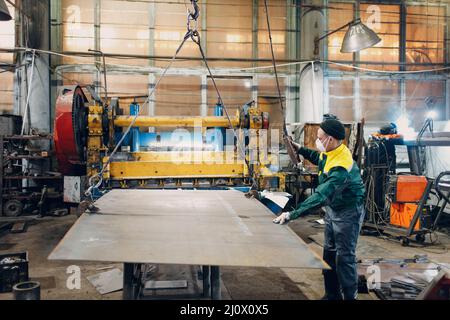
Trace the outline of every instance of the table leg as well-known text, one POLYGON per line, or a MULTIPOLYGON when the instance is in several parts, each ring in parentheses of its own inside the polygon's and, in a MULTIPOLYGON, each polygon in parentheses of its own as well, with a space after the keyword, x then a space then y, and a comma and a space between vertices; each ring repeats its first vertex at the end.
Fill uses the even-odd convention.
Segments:
POLYGON ((203 297, 208 298, 211 296, 211 284, 210 267, 208 266, 203 266, 202 269, 203 287, 203 297))
POLYGON ((221 300, 221 286, 220 281, 221 283, 220 268, 217 266, 211 266, 211 299, 214 300, 221 300))
POLYGON ((3 137, 4 136, 0 135, 0 217, 3 216, 3 180, 4 170, 3 166, 4 148, 4 142, 3 137))
POLYGON ((130 263, 124 263, 123 276, 123 300, 134 300, 136 299, 135 294, 135 287, 134 270, 135 265, 130 263))

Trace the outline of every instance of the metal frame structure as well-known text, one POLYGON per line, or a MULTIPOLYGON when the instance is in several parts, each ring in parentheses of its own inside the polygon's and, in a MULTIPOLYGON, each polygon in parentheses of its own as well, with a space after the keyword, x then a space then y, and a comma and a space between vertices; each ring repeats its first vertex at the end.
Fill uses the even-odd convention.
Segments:
MULTIPOLYGON (((124 263, 123 268, 123 289, 122 300, 137 300, 142 298, 141 293, 139 289, 142 284, 142 278, 143 274, 141 270, 146 265, 140 264, 128 263, 124 263)), ((202 274, 202 291, 201 298, 205 299, 218 300, 222 300, 221 287, 221 274, 220 267, 216 266, 201 266, 202 274)), ((193 297, 197 299, 197 296, 193 297)))
POLYGON ((43 161, 48 161, 51 156, 47 153, 34 154, 30 152, 19 151, 18 145, 25 146, 28 142, 49 141, 53 138, 51 135, 0 135, 0 218, 8 218, 22 220, 21 216, 23 207, 27 204, 32 205, 39 209, 39 214, 44 215, 44 202, 50 199, 57 200, 63 196, 60 192, 52 192, 49 194, 47 186, 58 187, 62 179, 61 175, 53 175, 46 173, 43 169, 39 170, 41 174, 27 174, 23 171, 23 166, 27 165, 30 161, 39 161, 42 166, 43 161), (5 211, 9 201, 17 202, 21 209, 14 216, 8 217, 5 211), (18 162, 14 164, 15 169, 10 172, 6 173, 6 168, 4 165, 6 161, 18 162), (15 150, 21 152, 20 154, 11 154, 11 150, 15 150))

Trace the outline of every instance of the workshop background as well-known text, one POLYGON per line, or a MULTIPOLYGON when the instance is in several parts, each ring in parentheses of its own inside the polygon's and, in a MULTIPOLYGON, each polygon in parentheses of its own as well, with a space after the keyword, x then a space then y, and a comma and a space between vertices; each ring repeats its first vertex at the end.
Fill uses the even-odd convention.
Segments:
MULTIPOLYGON (((443 71, 416 73, 420 70, 442 68, 449 60, 448 40, 448 1, 284 1, 272 0, 269 5, 276 61, 285 66, 279 68, 282 91, 286 101, 287 123, 319 122, 323 114, 332 113, 344 121, 358 121, 364 117, 367 125, 376 128, 387 122, 393 122, 406 115, 410 125, 418 132, 427 112, 426 98, 433 98, 436 120, 447 120, 450 113, 448 73, 443 71), (332 35, 320 43, 320 59, 337 63, 302 63, 298 61, 314 61, 314 39, 328 31, 333 30, 360 16, 383 40, 374 47, 355 53, 340 53, 340 45, 345 34, 345 29, 332 35)), ((0 32, 1 48, 26 47, 61 52, 60 56, 39 55, 36 59, 36 77, 31 80, 30 56, 23 53, 0 52, 1 62, 6 70, 0 74, 1 80, 0 113, 23 115, 29 98, 28 126, 46 132, 52 132, 56 98, 61 86, 77 84, 96 84, 98 92, 103 93, 102 82, 101 58, 87 50, 101 50, 107 54, 107 85, 110 96, 125 96, 146 95, 158 79, 154 74, 164 68, 184 35, 186 4, 182 1, 108 1, 104 0, 16 1, 24 10, 18 13, 10 3, 6 3, 14 19, 3 23, 0 32), (28 80, 39 83, 27 96, 28 80), (34 20, 28 24, 25 14, 34 20)), ((263 3, 259 1, 226 1, 202 1, 200 26, 203 47, 217 76, 225 104, 231 110, 259 97, 277 95, 276 84, 270 69, 270 50, 263 3)), ((148 115, 213 115, 217 98, 195 46, 188 42, 180 54, 183 60, 175 63, 141 114, 148 115)))
MULTIPOLYGON (((201 44, 214 77, 209 74, 195 42, 187 41, 171 67, 166 69, 186 32, 186 13, 192 2, 181 0, 0 0, 1 15, 7 11, 11 18, 0 22, 0 145, 1 149, 0 210, 6 218, 0 221, 0 230, 11 227, 11 217, 20 222, 0 243, 0 251, 29 251, 31 263, 38 261, 42 265, 31 270, 42 280, 45 298, 80 298, 58 286, 65 280, 65 265, 51 265, 47 257, 80 215, 93 205, 85 202, 83 184, 95 191, 90 194, 94 199, 101 183, 114 190, 148 186, 151 182, 161 186, 183 187, 183 174, 189 172, 194 188, 199 183, 190 166, 169 182, 165 169, 151 170, 143 162, 154 160, 142 141, 160 142, 168 128, 146 125, 158 117, 176 128, 189 119, 221 117, 221 125, 209 125, 215 129, 229 127, 266 129, 266 111, 259 108, 269 106, 270 125, 285 126, 296 142, 313 147, 318 125, 326 114, 335 115, 346 124, 347 134, 345 141, 362 171, 367 193, 367 224, 376 229, 375 237, 363 237, 358 253, 366 265, 380 263, 374 256, 393 259, 386 264, 421 263, 450 263, 448 208, 449 191, 450 143, 450 0, 331 1, 327 0, 269 0, 266 13, 264 0, 199 0, 200 17, 197 23, 201 44), (341 53, 341 47, 348 29, 341 27, 359 19, 382 39, 374 45, 351 53, 341 53), (75 107, 69 113, 74 127, 72 140, 58 139, 55 120, 66 99, 71 104, 75 107), (129 123, 133 136, 124 142, 116 160, 107 156, 129 123), (398 242, 386 242, 385 233, 393 223, 402 229, 398 242), (74 158, 62 165, 63 145, 73 146, 74 158), (418 195, 403 201, 398 199, 397 190, 416 190, 418 195), (144 124, 136 131, 127 115, 136 116, 136 108, 144 124), (230 118, 225 119, 213 80, 217 85, 230 118), (64 174, 69 162, 85 172, 64 174), (148 182, 135 175, 142 170, 153 171, 148 182), (59 218, 56 222, 36 222, 35 216, 59 218), (120 98, 120 109, 115 107, 109 98, 120 98), (272 48, 279 75, 274 75, 272 48), (401 185, 407 172, 415 177, 401 185), (137 170, 126 166, 137 161, 137 170), (84 103, 86 107, 82 114, 77 108, 84 103), (243 124, 252 115, 257 120, 243 124), (25 234, 27 221, 33 227, 25 234), (91 179, 101 177, 98 186, 91 179), (413 235, 415 244, 407 248, 413 235), (270 29, 265 21, 269 12, 270 29), (281 88, 281 98, 277 86, 277 77, 281 88)), ((234 299, 262 298, 317 299, 322 295, 321 276, 317 270, 301 272, 285 269, 266 271, 227 268, 222 270, 227 293, 222 296, 234 299), (268 281, 271 276, 282 276, 284 286, 268 281), (252 277, 260 280, 257 287, 247 282, 252 277)), ((302 170, 292 165, 288 143, 280 141, 279 163, 257 177, 262 192, 266 177, 269 191, 290 193, 289 205, 298 205, 316 186, 317 173, 306 163, 302 170), (293 191, 299 184, 301 191, 293 191)), ((242 161, 232 168, 218 166, 212 170, 210 185, 214 189, 225 171, 226 185, 251 187, 255 179, 246 163, 242 161), (243 177, 235 179, 235 167, 243 177)), ((315 218, 306 217, 291 223, 293 230, 320 256, 323 239, 319 235, 321 212, 315 218)), ((417 285, 395 296, 380 289, 377 298, 411 298, 411 292, 419 294, 417 285)), ((106 265, 98 263, 82 267, 92 274, 106 265)), ((82 298, 103 298, 91 287, 82 298)), ((272 214, 284 210, 268 200, 272 214)), ((169 268, 158 272, 169 275, 181 274, 169 268)), ((62 125, 58 131, 65 139, 67 132, 62 125)), ((166 167, 169 161, 158 158, 166 167)))
MULTIPOLYGON (((413 71, 443 67, 449 60, 448 40, 448 1, 280 1, 274 0, 269 2, 276 59, 282 64, 289 64, 279 69, 283 93, 286 98, 288 123, 320 121, 323 113, 331 113, 346 121, 359 121, 363 116, 367 123, 383 123, 397 120, 402 113, 407 113, 416 128, 420 128, 426 109, 424 102, 425 97, 434 97, 438 120, 448 120, 449 108, 447 72, 392 74, 388 71, 413 71), (346 30, 334 34, 320 44, 320 59, 358 66, 361 70, 328 63, 315 63, 316 72, 312 83, 311 63, 294 63, 303 60, 313 60, 314 38, 357 17, 361 17, 383 40, 374 47, 357 53, 340 53, 340 45, 346 30)), ((26 14, 36 17, 26 30, 26 18, 7 3, 14 20, 2 23, 0 38, 2 48, 30 47, 70 54, 66 56, 39 55, 36 60, 36 81, 43 85, 33 87, 30 99, 31 126, 51 133, 56 96, 58 86, 77 83, 101 83, 100 57, 89 57, 87 51, 92 48, 107 53, 109 95, 145 95, 155 82, 154 70, 165 66, 184 35, 186 5, 181 1, 114 1, 62 0, 58 1, 18 1, 26 14)), ((212 60, 211 65, 216 71, 226 104, 231 108, 236 108, 257 97, 276 94, 275 82, 269 68, 257 68, 270 65, 270 52, 263 5, 258 1, 210 1, 201 2, 201 21, 199 25, 206 54, 212 60)), ((216 98, 193 43, 188 43, 181 53, 182 61, 176 63, 143 114, 154 115, 210 115, 216 98)), ((1 73, 1 112, 22 115, 26 101, 26 85, 18 85, 21 79, 30 78, 31 68, 19 65, 17 69, 1 73)), ((2 53, 1 60, 5 66, 26 58, 24 54, 2 53)))

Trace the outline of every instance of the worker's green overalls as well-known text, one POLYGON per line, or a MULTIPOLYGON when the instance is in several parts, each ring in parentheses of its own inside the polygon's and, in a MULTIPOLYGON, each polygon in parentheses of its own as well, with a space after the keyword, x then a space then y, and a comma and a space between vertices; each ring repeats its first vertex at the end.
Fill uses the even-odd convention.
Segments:
POLYGON ((350 150, 343 144, 335 150, 321 153, 305 148, 300 148, 299 154, 314 164, 318 165, 319 175, 319 184, 315 192, 296 209, 290 213, 290 220, 294 219, 311 209, 325 206, 325 237, 323 258, 333 270, 323 270, 326 295, 326 299, 337 300, 343 299, 350 300, 356 299, 357 295, 358 282, 356 258, 355 254, 357 241, 365 213, 363 202, 365 192, 359 169, 353 160, 350 150))

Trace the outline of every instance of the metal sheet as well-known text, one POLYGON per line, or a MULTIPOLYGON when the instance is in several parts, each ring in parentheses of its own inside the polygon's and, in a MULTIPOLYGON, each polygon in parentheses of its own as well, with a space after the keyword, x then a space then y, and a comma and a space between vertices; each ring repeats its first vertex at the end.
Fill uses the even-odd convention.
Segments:
POLYGON ((289 227, 272 224, 274 216, 265 206, 255 199, 246 199, 242 192, 231 190, 227 191, 161 190, 113 190, 97 201, 96 205, 100 210, 100 214, 84 214, 70 230, 48 258, 52 260, 71 260, 116 262, 200 265, 302 268, 327 268, 327 266, 289 227))
POLYGON ((123 272, 119 269, 115 269, 87 277, 88 280, 96 289, 102 295, 121 290, 123 289, 123 272))
POLYGON ((147 290, 153 290, 172 289, 184 289, 188 287, 188 282, 185 280, 177 280, 173 281, 147 281, 144 288, 147 290))

